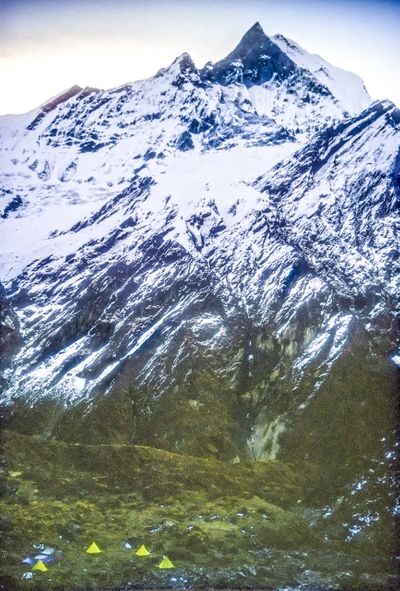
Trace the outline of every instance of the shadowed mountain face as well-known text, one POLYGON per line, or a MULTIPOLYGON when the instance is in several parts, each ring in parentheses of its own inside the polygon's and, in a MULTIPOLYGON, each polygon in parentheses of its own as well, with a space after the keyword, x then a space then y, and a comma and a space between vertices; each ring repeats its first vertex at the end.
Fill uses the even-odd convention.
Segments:
POLYGON ((341 496, 347 499, 339 510, 352 516, 343 527, 349 537, 359 535, 368 544, 375 534, 361 509, 364 495, 369 495, 372 511, 391 521, 393 487, 390 472, 395 451, 398 266, 400 112, 391 102, 371 103, 359 78, 335 68, 281 36, 268 38, 257 23, 226 58, 199 71, 186 53, 151 79, 108 91, 74 88, 32 114, 0 118, 2 161, 2 226, 6 247, 0 258, 1 277, 11 309, 5 304, 6 348, 17 342, 17 316, 22 340, 10 366, 4 372, 2 397, 9 425, 25 433, 43 433, 72 442, 131 442, 225 460, 281 458, 319 476, 309 495, 331 502, 341 496))
POLYGON ((4 287, 0 284, 0 361, 2 368, 7 366, 20 343, 19 323, 18 322, 17 316, 6 298, 4 287))

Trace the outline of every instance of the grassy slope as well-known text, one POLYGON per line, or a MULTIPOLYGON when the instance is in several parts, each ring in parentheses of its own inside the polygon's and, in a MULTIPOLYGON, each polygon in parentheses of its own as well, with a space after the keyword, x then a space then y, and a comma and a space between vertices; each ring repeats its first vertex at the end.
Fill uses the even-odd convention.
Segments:
POLYGON ((84 589, 133 582, 164 582, 172 576, 155 568, 164 553, 170 556, 182 576, 192 570, 200 575, 203 568, 213 564, 237 570, 238 562, 247 561, 247 556, 238 556, 238 550, 254 550, 272 543, 281 548, 303 545, 304 526, 297 516, 276 504, 289 505, 299 494, 299 482, 287 467, 276 462, 248 467, 240 465, 227 465, 215 460, 179 455, 152 448, 117 445, 84 446, 40 439, 7 432, 5 445, 8 479, 6 494, 2 502, 3 525, 5 529, 3 572, 18 580, 26 569, 20 562, 21 557, 32 553, 32 543, 42 543, 56 547, 63 552, 62 559, 45 574, 35 575, 34 581, 23 583, 26 588, 55 589, 84 589), (148 559, 140 559, 122 546, 128 538, 136 546, 144 542, 153 552, 148 559), (105 551, 99 556, 87 556, 83 550, 94 539, 105 551))
MULTIPOLYGON (((130 582, 134 586, 202 585, 243 586, 275 586, 282 583, 295 584, 310 567, 308 555, 319 556, 319 566, 325 551, 317 531, 311 528, 291 509, 303 495, 301 481, 288 466, 276 461, 253 464, 229 464, 210 459, 177 454, 143 446, 70 444, 6 432, 4 446, 6 482, 1 507, 3 536, 2 555, 3 586, 8 590, 64 591, 115 588, 130 582), (32 580, 22 581, 20 576, 30 568, 21 564, 21 558, 34 553, 32 546, 35 542, 53 546, 61 551, 59 559, 45 574, 37 573, 32 580), (129 540, 135 549, 143 543, 152 551, 148 558, 139 558, 122 544, 129 540), (177 567, 172 571, 161 571, 157 566, 163 554, 167 554, 177 567), (94 539, 104 552, 96 556, 88 556, 84 550, 94 539)), ((337 566, 331 564, 330 569, 343 568, 345 559, 339 552, 337 566)))

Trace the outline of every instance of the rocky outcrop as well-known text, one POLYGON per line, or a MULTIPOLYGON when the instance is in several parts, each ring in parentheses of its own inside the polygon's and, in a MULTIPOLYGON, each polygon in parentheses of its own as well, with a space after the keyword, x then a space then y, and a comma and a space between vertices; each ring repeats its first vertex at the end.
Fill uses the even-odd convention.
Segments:
POLYGON ((21 341, 18 318, 15 312, 6 298, 4 287, 0 283, 0 362, 2 367, 9 363, 12 355, 21 341))

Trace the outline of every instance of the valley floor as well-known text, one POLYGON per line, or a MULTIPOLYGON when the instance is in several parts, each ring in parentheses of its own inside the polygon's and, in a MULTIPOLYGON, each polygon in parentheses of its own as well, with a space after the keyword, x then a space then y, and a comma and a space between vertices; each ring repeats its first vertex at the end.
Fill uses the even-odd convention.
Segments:
POLYGON ((7 591, 72 591, 174 588, 213 588, 292 589, 314 590, 327 588, 370 590, 397 588, 394 561, 377 550, 367 556, 347 542, 332 541, 324 530, 310 517, 316 509, 302 506, 308 480, 289 466, 279 462, 225 464, 216 460, 177 454, 143 446, 70 444, 22 435, 9 431, 3 435, 4 475, 1 504, 2 562, 0 589, 7 591), (54 548, 54 561, 47 564, 48 571, 31 573, 32 566, 21 563, 24 558, 34 556, 46 547, 54 548), (157 567, 165 554, 173 562, 174 568, 164 570, 157 567), (86 554, 86 549, 94 540, 103 552, 93 555, 86 554), (138 558, 136 551, 142 543, 149 549, 151 555, 138 558))

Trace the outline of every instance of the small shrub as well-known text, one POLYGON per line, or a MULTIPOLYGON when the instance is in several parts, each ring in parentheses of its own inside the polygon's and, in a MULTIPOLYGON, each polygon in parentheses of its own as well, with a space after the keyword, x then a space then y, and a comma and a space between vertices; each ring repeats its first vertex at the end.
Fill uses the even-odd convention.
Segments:
POLYGON ((25 504, 29 504, 36 500, 37 496, 38 490, 33 482, 29 481, 23 481, 15 492, 17 498, 20 502, 25 504))

